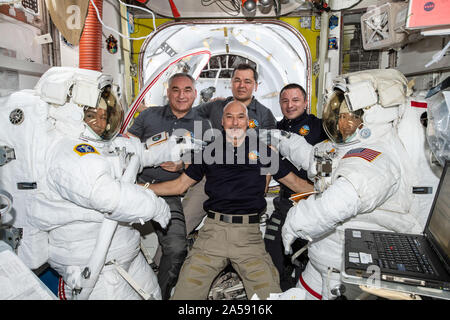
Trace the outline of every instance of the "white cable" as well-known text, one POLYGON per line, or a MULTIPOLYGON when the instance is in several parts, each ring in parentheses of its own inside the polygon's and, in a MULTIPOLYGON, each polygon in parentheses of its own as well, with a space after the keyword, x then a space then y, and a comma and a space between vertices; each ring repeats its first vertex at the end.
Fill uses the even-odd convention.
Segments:
POLYGON ((330 284, 330 277, 332 270, 332 268, 330 267, 328 267, 328 271, 327 276, 326 285, 328 294, 333 294, 331 293, 330 284))
POLYGON ((148 264, 150 265, 154 262, 153 261, 151 257, 149 252, 145 246, 143 242, 143 241, 141 236, 140 247, 141 251, 143 254, 148 264))
POLYGON ((145 8, 139 7, 140 6, 130 5, 125 3, 120 0, 118 0, 120 3, 128 7, 132 7, 135 8, 140 9, 147 12, 151 14, 153 18, 153 26, 154 30, 156 30, 155 17, 154 13, 151 11, 145 8))
POLYGON ((119 35, 124 38, 128 39, 129 40, 140 40, 148 38, 152 33, 156 31, 155 17, 153 13, 149 10, 138 6, 130 5, 126 4, 119 0, 118 1, 125 6, 137 8, 147 12, 151 13, 153 17, 153 22, 154 30, 147 35, 147 36, 136 38, 129 37, 119 32, 112 28, 105 25, 101 19, 100 16, 98 9, 94 3, 93 0, 90 0, 90 1, 96 12, 97 18, 104 28, 105 28, 119 35))
POLYGON ((113 263, 116 269, 123 278, 123 279, 127 281, 138 294, 145 300, 155 300, 153 296, 153 295, 147 293, 128 273, 128 272, 123 269, 116 260, 112 260, 111 262, 113 263))
POLYGON ((303 252, 309 248, 310 241, 309 243, 308 241, 308 243, 292 255, 291 260, 292 263, 294 264, 295 259, 300 256, 303 252))
POLYGON ((432 64, 438 62, 443 58, 446 53, 446 52, 450 47, 450 40, 445 47, 441 50, 433 55, 432 60, 425 65, 426 69, 427 68, 432 64))

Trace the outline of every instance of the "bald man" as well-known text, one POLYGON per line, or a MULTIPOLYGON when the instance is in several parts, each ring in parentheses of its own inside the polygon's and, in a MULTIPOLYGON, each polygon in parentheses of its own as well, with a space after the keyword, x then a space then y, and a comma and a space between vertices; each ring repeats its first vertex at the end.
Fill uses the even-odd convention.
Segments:
POLYGON ((267 173, 271 170, 275 179, 298 192, 303 192, 311 187, 283 166, 277 154, 264 144, 251 141, 255 136, 247 135, 248 121, 247 107, 241 102, 233 100, 224 107, 222 119, 222 136, 217 138, 209 150, 205 149, 201 160, 192 164, 178 179, 149 186, 156 194, 162 196, 180 194, 206 176, 205 191, 208 197, 203 206, 207 213, 207 217, 190 252, 183 265, 172 299, 206 299, 213 281, 220 272, 230 263, 242 279, 248 298, 251 298, 255 292, 260 299, 266 299, 270 293, 281 293, 278 273, 265 249, 263 238, 259 227, 260 217, 266 208, 265 191, 267 173))

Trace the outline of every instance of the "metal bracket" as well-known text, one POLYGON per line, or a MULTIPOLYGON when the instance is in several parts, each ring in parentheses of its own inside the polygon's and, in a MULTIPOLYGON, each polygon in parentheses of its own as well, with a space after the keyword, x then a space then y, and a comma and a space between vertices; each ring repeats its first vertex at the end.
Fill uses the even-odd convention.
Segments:
POLYGON ((14 149, 7 146, 0 146, 0 166, 2 166, 12 160, 16 159, 14 149))

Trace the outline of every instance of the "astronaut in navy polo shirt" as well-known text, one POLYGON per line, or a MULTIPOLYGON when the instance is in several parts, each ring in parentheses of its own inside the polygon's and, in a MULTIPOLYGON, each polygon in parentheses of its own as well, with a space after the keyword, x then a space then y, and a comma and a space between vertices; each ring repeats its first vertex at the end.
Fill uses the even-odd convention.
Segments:
MULTIPOLYGON (((277 123, 277 128, 288 132, 292 132, 303 136, 309 144, 314 145, 326 139, 327 137, 322 125, 322 120, 313 115, 306 112, 307 106, 307 96, 303 87, 296 83, 292 83, 283 87, 280 92, 279 101, 282 112, 284 116, 282 120, 277 123)), ((285 220, 288 211, 292 206, 292 202, 288 199, 294 192, 286 186, 281 183, 279 196, 272 201, 275 209, 267 223, 268 227, 265 233, 264 238, 266 249, 269 253, 280 275, 280 286, 283 291, 295 286, 296 278, 291 277, 295 266, 290 261, 290 257, 285 255, 281 237, 281 228, 285 220)), ((309 188, 313 191, 313 187, 307 176, 307 172, 302 169, 298 169, 290 162, 286 159, 284 159, 286 166, 306 183, 310 184, 309 188)), ((300 248, 304 246, 304 240, 300 239, 296 241, 295 245, 300 248)), ((301 266, 295 268, 298 275, 301 270, 301 266)))
POLYGON ((213 147, 207 146, 199 162, 194 158, 194 163, 176 180, 151 185, 150 187, 156 194, 163 195, 180 194, 206 176, 205 191, 208 197, 203 206, 208 215, 203 226, 199 231, 197 238, 183 265, 172 299, 206 299, 211 285, 216 276, 230 263, 242 279, 248 299, 256 293, 259 298, 266 299, 270 293, 280 292, 278 273, 266 251, 259 225, 259 217, 266 207, 265 194, 267 174, 272 173, 274 178, 297 192, 302 191, 300 178, 290 171, 280 159, 278 153, 273 152, 267 145, 258 143, 258 136, 247 133, 248 115, 246 106, 238 101, 233 101, 225 106, 222 119, 223 135, 215 140, 213 147))

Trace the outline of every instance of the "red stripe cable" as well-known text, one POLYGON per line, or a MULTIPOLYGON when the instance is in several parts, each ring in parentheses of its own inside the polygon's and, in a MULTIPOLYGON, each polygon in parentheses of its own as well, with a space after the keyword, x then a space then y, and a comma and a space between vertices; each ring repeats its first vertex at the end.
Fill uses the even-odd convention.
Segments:
POLYGON ((322 295, 318 294, 318 293, 308 286, 302 277, 302 275, 300 275, 299 280, 302 285, 309 293, 315 297, 320 300, 322 300, 322 295))
POLYGON ((174 18, 178 18, 180 17, 180 13, 179 13, 175 4, 173 1, 174 0, 169 0, 170 5, 174 18))

